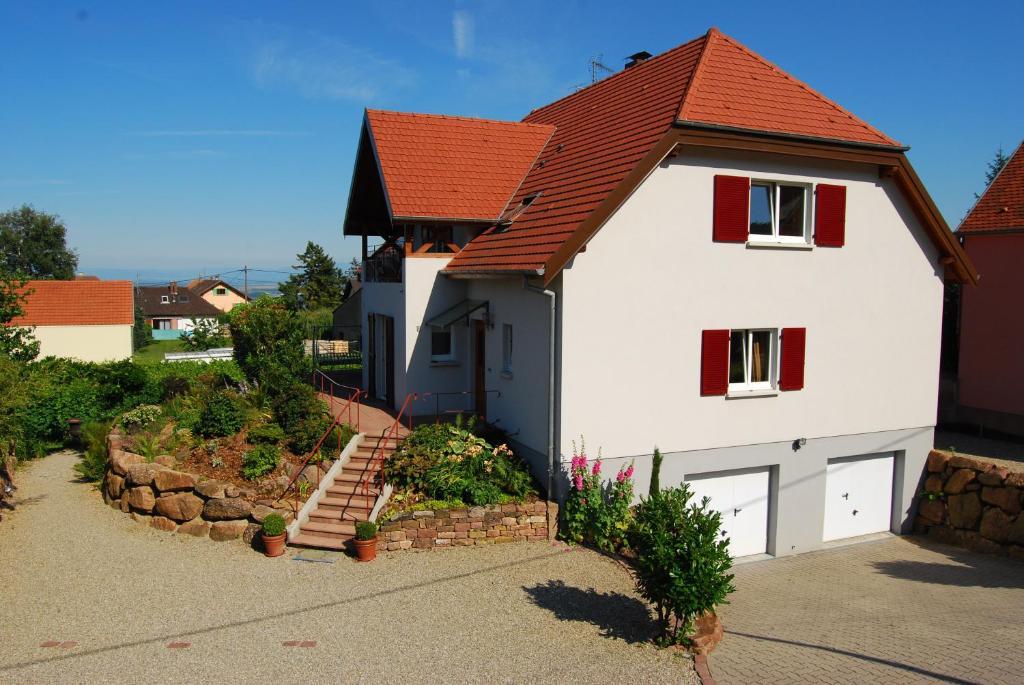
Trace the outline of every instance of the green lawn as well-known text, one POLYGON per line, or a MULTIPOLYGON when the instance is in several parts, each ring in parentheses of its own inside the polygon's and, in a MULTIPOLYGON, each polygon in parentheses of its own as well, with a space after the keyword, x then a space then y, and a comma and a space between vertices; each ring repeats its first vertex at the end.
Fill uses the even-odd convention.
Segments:
POLYGON ((166 340, 164 341, 154 341, 136 352, 132 357, 136 362, 143 363, 158 363, 164 361, 164 353, 178 352, 185 351, 184 345, 181 340, 166 340))

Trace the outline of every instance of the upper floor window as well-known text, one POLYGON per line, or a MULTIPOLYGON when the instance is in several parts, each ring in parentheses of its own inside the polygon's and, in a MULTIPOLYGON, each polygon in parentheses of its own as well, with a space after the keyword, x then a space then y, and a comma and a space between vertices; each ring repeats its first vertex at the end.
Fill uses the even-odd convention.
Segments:
POLYGON ((749 212, 749 239, 753 241, 762 240, 807 242, 808 232, 808 187, 804 185, 788 184, 755 180, 750 183, 749 212))
POLYGON ((170 303, 170 299, 168 295, 162 295, 161 298, 161 304, 166 304, 170 303))
POLYGON ((215 294, 218 295, 226 295, 226 288, 222 287, 217 287, 215 290, 215 294))

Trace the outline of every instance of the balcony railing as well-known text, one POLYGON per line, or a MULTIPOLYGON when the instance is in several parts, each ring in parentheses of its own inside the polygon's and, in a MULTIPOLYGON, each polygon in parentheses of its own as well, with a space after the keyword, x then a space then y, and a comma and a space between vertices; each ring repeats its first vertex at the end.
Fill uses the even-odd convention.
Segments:
POLYGON ((401 283, 403 274, 403 250, 393 243, 385 243, 364 261, 363 273, 365 282, 388 283, 401 283))

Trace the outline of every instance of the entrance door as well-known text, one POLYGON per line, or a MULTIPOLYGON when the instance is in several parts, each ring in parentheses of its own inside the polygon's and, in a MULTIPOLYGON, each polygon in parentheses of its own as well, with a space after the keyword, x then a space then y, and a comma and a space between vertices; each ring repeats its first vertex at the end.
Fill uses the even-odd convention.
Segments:
POLYGON ((394 356, 394 333, 393 318, 381 315, 373 315, 372 327, 373 349, 371 356, 372 360, 372 390, 376 398, 387 402, 390 407, 394 402, 393 390, 394 356))
POLYGON ((693 502, 698 504, 705 495, 710 498, 710 508, 722 513, 722 525, 721 536, 730 538, 729 553, 733 558, 766 552, 769 508, 769 467, 725 471, 688 475, 685 479, 694 494, 693 502))
POLYGON ((894 457, 892 453, 876 454, 830 459, 827 466, 823 541, 829 541, 886 531, 890 530, 892 516, 894 457))
POLYGON ((486 325, 484 321, 474 319, 473 323, 474 375, 474 409, 476 414, 486 420, 487 412, 486 379, 486 356, 485 352, 486 334, 486 325))

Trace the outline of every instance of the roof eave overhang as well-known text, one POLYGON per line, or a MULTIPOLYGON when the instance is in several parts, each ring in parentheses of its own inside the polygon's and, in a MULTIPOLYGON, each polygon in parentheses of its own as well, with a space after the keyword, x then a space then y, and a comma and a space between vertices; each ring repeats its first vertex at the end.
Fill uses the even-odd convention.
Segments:
POLYGON ((847 147, 902 152, 909 151, 909 146, 883 144, 813 136, 780 132, 774 132, 688 120, 676 119, 675 127, 686 129, 717 131, 746 135, 757 137, 818 143, 847 147))
POLYGON ((1024 225, 1017 227, 994 228, 976 229, 961 229, 957 231, 957 236, 960 237, 980 236, 1006 234, 1011 234, 1024 233, 1024 225))
POLYGON ((468 269, 442 270, 441 273, 445 276, 452 279, 496 279, 521 276, 536 277, 540 277, 544 275, 544 268, 536 268, 534 269, 468 269))
POLYGON ((427 223, 462 223, 483 224, 489 226, 497 223, 497 217, 490 217, 486 218, 476 217, 449 217, 437 216, 397 215, 393 215, 393 222, 398 223, 408 222, 427 223))

